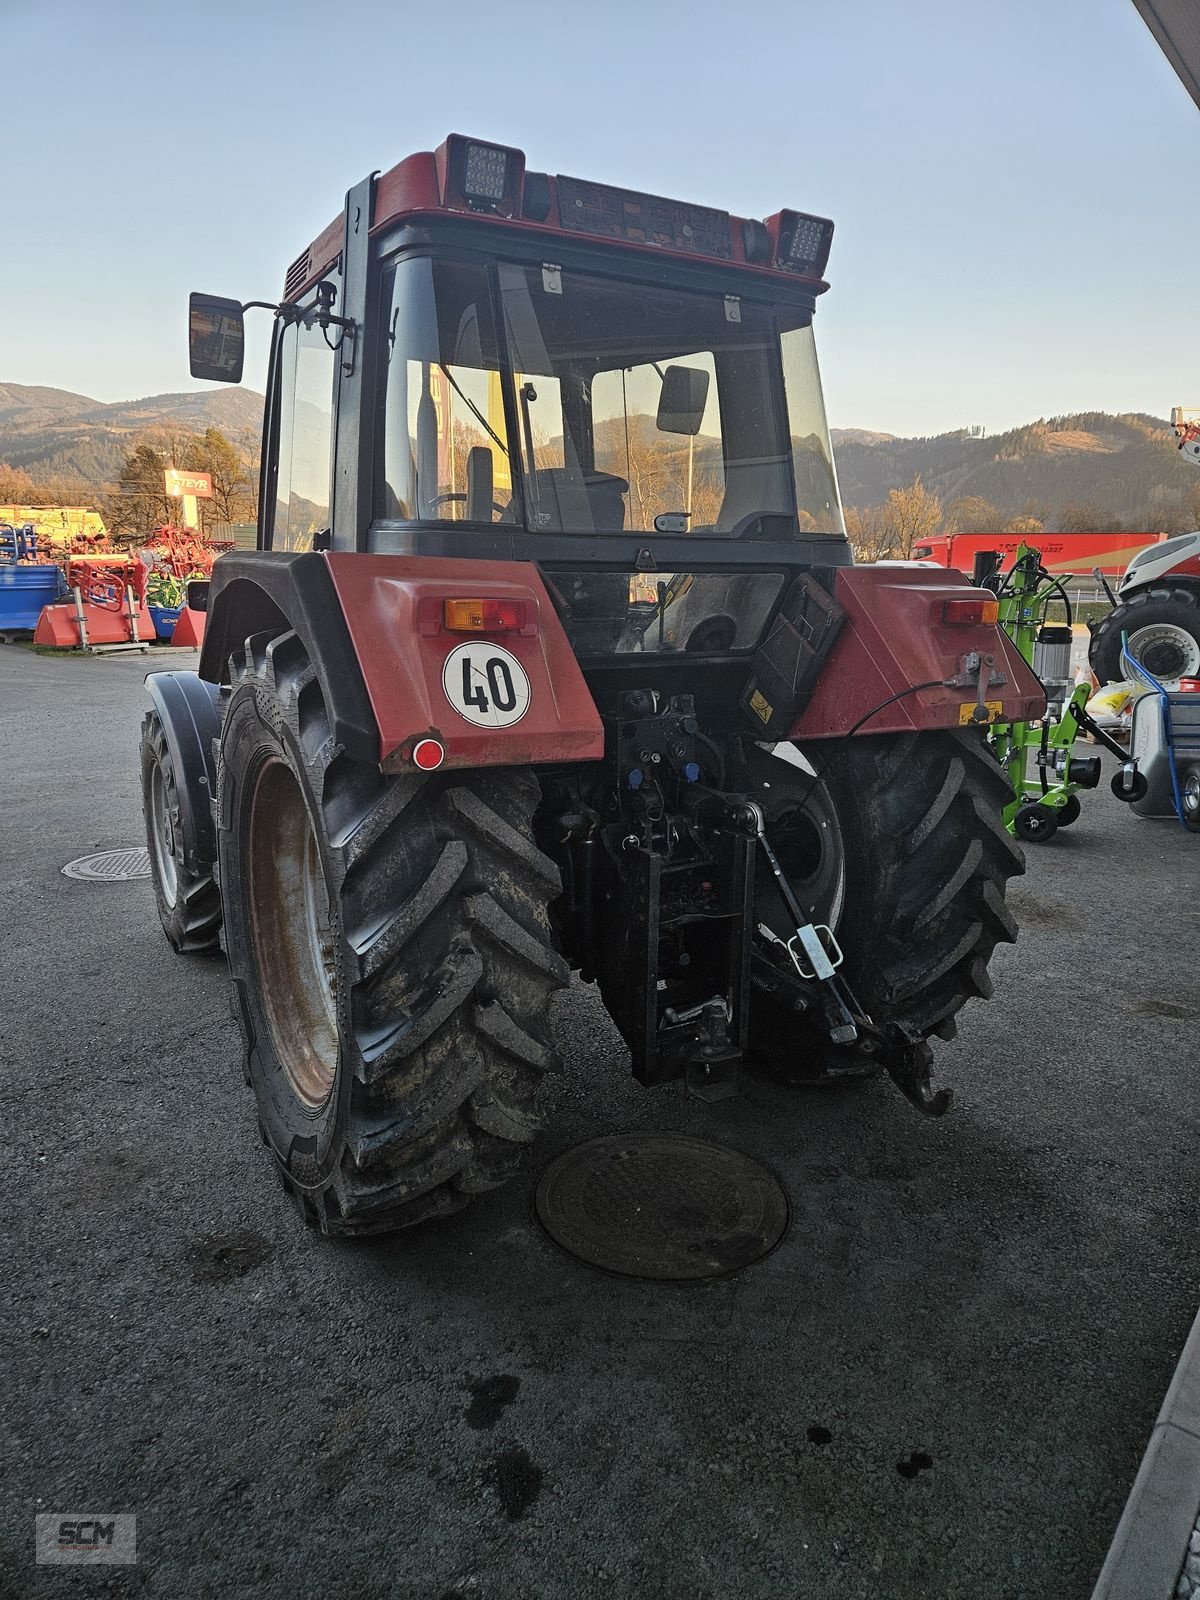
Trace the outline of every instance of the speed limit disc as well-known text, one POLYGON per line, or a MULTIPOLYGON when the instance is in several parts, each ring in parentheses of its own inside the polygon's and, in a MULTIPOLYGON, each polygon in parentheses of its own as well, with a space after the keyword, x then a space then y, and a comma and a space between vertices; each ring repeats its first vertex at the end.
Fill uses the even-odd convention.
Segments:
POLYGON ((499 728, 511 726, 524 716, 531 702, 531 687, 527 674, 515 656, 501 647, 486 641, 474 641, 457 647, 447 656, 443 671, 443 686, 447 699, 459 715, 477 726, 499 728))

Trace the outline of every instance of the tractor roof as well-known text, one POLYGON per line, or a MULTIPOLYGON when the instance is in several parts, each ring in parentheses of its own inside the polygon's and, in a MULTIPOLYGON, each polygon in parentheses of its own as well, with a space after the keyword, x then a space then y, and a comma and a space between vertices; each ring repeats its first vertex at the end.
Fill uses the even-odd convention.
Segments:
MULTIPOLYGON (((727 212, 588 181, 527 171, 522 151, 451 135, 436 151, 412 154, 377 179, 370 229, 374 235, 399 219, 454 214, 503 230, 519 229, 523 234, 612 245, 624 254, 645 253, 693 261, 706 260, 771 278, 805 282, 817 294, 828 288, 822 277, 833 235, 831 220, 785 209, 762 221, 732 216, 727 212)), ((339 215, 286 270, 284 299, 294 300, 335 262, 342 251, 344 219, 339 215)))

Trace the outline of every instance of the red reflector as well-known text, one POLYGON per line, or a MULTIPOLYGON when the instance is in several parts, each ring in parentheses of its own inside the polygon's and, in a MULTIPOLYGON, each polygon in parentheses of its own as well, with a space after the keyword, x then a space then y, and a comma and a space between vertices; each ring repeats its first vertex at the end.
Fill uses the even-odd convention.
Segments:
POLYGON ((412 760, 419 769, 428 771, 437 769, 442 764, 445 753, 444 747, 436 740, 427 738, 419 741, 415 746, 412 753, 412 760))
POLYGON ((526 606, 523 600, 480 599, 447 599, 444 603, 444 621, 447 629, 453 631, 486 633, 520 631, 526 626, 526 606))
POLYGON ((944 623, 957 625, 980 624, 996 624, 998 617, 998 602, 994 599, 963 599, 948 599, 943 603, 942 618, 944 623))

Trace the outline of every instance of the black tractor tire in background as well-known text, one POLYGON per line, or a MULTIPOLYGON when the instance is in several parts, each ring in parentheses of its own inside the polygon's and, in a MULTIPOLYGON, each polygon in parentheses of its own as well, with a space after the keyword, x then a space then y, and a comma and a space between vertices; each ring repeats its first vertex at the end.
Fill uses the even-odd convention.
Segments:
POLYGON ((180 953, 212 953, 220 950, 221 902, 211 865, 190 873, 184 865, 178 789, 164 730, 158 712, 151 710, 143 718, 140 754, 141 788, 152 883, 159 917, 170 944, 180 953))
MULTIPOLYGON (((1142 629, 1158 625, 1168 625, 1188 634, 1196 641, 1196 652, 1200 656, 1200 589, 1177 586, 1158 585, 1135 593, 1124 599, 1095 626, 1089 646, 1089 667, 1101 684, 1124 681, 1121 664, 1122 632, 1128 634, 1134 646, 1133 636, 1142 629)), ((1174 680, 1180 672, 1172 670, 1169 655, 1164 657, 1159 671, 1152 657, 1144 661, 1140 650, 1133 648, 1133 654, 1156 678, 1174 680)))
POLYGON ((547 906, 561 890, 557 867, 532 843, 531 820, 541 792, 531 772, 516 768, 393 777, 349 759, 335 742, 318 680, 297 635, 255 635, 230 662, 232 693, 222 730, 218 776, 218 855, 229 963, 262 1137, 306 1219, 332 1235, 376 1234, 449 1214, 512 1177, 543 1119, 546 1075, 557 1068, 547 1021, 551 997, 568 980, 567 966, 551 946, 547 906))
MULTIPOLYGON (((996 943, 1014 941, 1017 923, 1003 902, 1007 878, 1025 871, 1022 850, 1004 827, 1001 812, 1012 796, 1006 777, 976 731, 861 736, 833 749, 823 762, 819 746, 806 746, 805 753, 822 772, 820 786, 837 819, 845 865, 843 902, 834 932, 845 956, 841 974, 874 1023, 900 1025, 911 1040, 954 1037, 956 1013, 972 998, 988 999, 994 990, 987 970, 996 943)), ((831 1046, 822 1027, 781 998, 755 990, 750 1021, 752 1060, 788 1083, 830 1084, 861 1074, 870 1058, 831 1046)))

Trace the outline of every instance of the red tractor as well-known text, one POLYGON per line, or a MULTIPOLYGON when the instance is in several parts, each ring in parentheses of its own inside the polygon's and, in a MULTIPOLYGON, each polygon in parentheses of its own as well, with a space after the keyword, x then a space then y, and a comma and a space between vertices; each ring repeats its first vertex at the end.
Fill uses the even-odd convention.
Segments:
MULTIPOLYGON (((764 221, 527 169, 521 151, 455 137, 350 190, 343 213, 289 267, 274 318, 265 418, 258 552, 222 555, 211 578, 200 672, 152 675, 142 749, 145 810, 160 915, 177 950, 226 950, 263 1140, 305 1216, 331 1234, 373 1233, 448 1214, 511 1177, 542 1122, 555 1059, 548 1008, 575 968, 597 985, 645 1084, 681 1078, 708 1101, 733 1093, 743 1063, 803 1084, 887 1071, 921 1109, 940 1113, 949 1097, 930 1088, 930 1037, 951 1038, 963 1003, 988 994, 992 948, 1016 935, 1004 885, 1023 863, 1000 818, 1011 792, 982 738, 988 720, 1027 720, 1043 710, 1042 689, 995 623, 995 599, 951 573, 906 566, 855 567, 845 535, 811 329, 833 224, 787 209, 764 221)), ((192 296, 192 374, 236 382, 242 373, 243 304, 192 296)))

